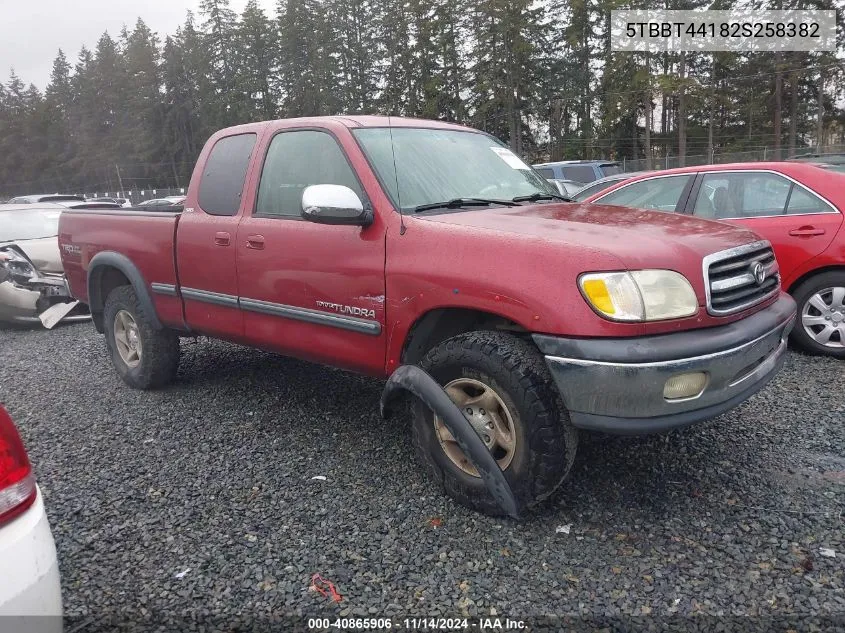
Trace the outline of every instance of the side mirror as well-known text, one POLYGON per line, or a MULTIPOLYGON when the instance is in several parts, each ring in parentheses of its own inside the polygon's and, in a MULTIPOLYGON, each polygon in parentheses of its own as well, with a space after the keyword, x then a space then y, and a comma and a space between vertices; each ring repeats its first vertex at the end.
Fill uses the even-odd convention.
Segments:
POLYGON ((333 225, 348 225, 369 226, 373 221, 373 214, 371 209, 365 209, 359 197, 353 190, 346 186, 329 184, 320 184, 306 187, 302 194, 301 207, 301 216, 306 220, 317 223, 333 225))

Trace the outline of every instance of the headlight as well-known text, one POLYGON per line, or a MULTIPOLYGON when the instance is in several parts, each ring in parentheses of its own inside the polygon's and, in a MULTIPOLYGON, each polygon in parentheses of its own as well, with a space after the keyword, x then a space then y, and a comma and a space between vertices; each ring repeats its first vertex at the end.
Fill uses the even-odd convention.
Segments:
POLYGON ((30 261, 13 248, 8 248, 0 251, 0 266, 5 272, 5 274, 0 274, 4 280, 7 278, 16 283, 23 283, 39 276, 38 273, 30 261))
POLYGON ((679 318, 694 315, 698 309, 698 301, 692 286, 684 276, 674 271, 664 270, 642 270, 627 272, 588 273, 580 276, 579 282, 583 295, 590 305, 603 316, 612 320, 636 322, 679 318))

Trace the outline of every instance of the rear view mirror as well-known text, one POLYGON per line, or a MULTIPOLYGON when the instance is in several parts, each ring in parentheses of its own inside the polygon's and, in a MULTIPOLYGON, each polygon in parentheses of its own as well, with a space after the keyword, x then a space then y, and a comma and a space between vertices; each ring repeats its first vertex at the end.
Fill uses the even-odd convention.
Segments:
POLYGON ((329 184, 320 184, 306 187, 302 194, 301 209, 301 215, 304 219, 317 223, 336 225, 352 225, 367 226, 373 222, 372 210, 364 208, 361 200, 353 190, 346 186, 329 184))

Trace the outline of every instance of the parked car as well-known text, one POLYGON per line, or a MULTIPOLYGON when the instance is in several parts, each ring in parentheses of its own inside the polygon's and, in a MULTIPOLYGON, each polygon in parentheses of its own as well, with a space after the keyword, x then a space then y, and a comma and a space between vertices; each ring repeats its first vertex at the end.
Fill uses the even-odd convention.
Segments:
POLYGON ((594 160, 571 160, 536 164, 532 166, 542 175, 548 179, 570 180, 586 184, 607 176, 622 173, 623 169, 620 163, 612 161, 594 160))
POLYGON ((84 196, 73 194, 36 194, 16 197, 9 200, 7 204, 25 204, 48 203, 77 202, 87 202, 84 196))
POLYGON ((147 210, 171 210, 171 208, 180 206, 185 199, 185 196, 176 196, 174 197, 170 197, 148 200, 135 205, 136 208, 147 210))
POLYGON ((115 204, 124 208, 132 207, 131 201, 127 199, 123 198, 101 197, 95 197, 91 198, 87 198, 86 202, 105 203, 115 204))
POLYGON ((636 176, 652 173, 648 171, 639 171, 637 172, 619 173, 599 179, 591 183, 584 185, 570 196, 575 202, 581 202, 607 189, 613 185, 636 176))
POLYGON ((68 208, 82 208, 99 209, 120 208, 120 205, 112 201, 92 201, 88 200, 82 196, 72 195, 58 195, 34 196, 26 196, 14 198, 5 205, 0 205, 5 208, 12 208, 8 205, 16 206, 25 204, 50 205, 57 205, 68 208))
MULTIPOLYGON (((796 299, 801 324, 792 331, 792 341, 807 352, 845 358, 845 231, 842 227, 845 208, 845 174, 826 171, 808 162, 784 162, 713 165, 675 169, 633 178, 591 197, 587 201, 669 211, 708 219, 725 220, 754 230, 773 244, 779 265, 783 286, 796 299)), ((753 279, 747 276, 746 284, 735 287, 734 293, 740 294, 755 286, 753 279)))
POLYGON ((359 116, 306 118, 241 125, 214 133, 201 152, 182 213, 67 211, 60 217, 60 249, 73 296, 90 304, 96 329, 103 334, 116 372, 131 388, 158 388, 176 379, 181 337, 202 334, 388 379, 381 407, 388 408, 394 394, 405 389, 418 397, 411 424, 416 450, 435 482, 462 504, 494 514, 532 505, 551 495, 572 467, 580 428, 627 434, 658 432, 709 419, 741 403, 764 386, 781 368, 796 303, 780 289, 771 245, 747 229, 664 213, 621 214, 616 207, 563 203, 551 184, 502 144, 484 133, 448 123, 396 118, 359 116), (728 289, 761 261, 760 283, 738 301, 728 289))
POLYGON ((584 183, 568 180, 550 179, 548 180, 555 186, 561 195, 571 199, 572 194, 584 187, 584 183))
POLYGON ((86 306, 70 297, 62 267, 57 237, 60 213, 66 208, 58 204, 40 203, 19 205, 0 205, 0 322, 29 323, 40 323, 50 328, 61 320, 72 321, 88 320, 90 316, 86 306))
POLYGON ((29 632, 62 631, 62 600, 56 550, 40 490, 36 482, 24 445, 7 411, 0 404, 0 623, 3 631, 29 632))
POLYGON ((787 159, 789 161, 820 163, 831 165, 845 165, 845 153, 806 153, 787 159))

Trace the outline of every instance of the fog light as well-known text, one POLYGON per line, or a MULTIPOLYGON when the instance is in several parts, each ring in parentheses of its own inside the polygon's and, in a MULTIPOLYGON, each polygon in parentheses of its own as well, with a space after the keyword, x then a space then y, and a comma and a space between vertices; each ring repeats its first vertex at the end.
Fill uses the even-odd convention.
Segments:
POLYGON ((700 396, 707 384, 708 376, 706 372, 693 372, 674 376, 667 380, 664 386, 664 398, 667 400, 674 400, 694 398, 700 396))

